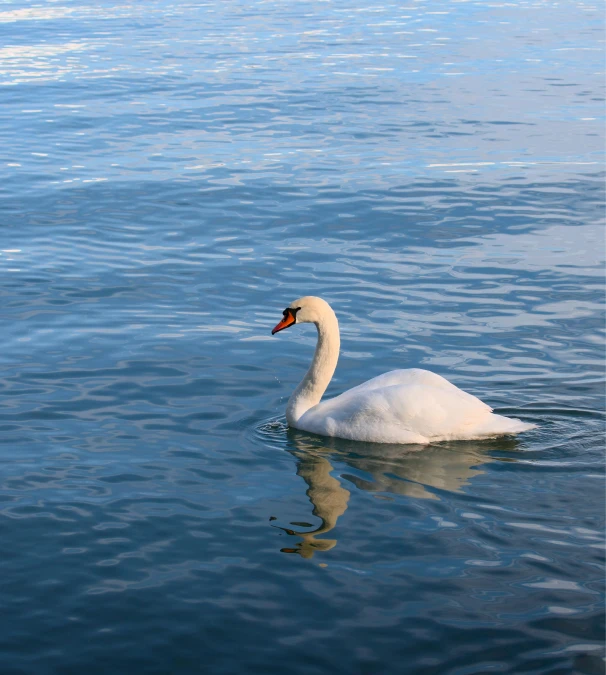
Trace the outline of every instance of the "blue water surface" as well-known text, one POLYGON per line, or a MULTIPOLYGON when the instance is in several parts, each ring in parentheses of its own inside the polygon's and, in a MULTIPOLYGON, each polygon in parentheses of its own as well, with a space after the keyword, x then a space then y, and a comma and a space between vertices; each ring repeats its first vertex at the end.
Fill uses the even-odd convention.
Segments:
POLYGON ((375 5, 359 1, 227 0, 219 2, 4 1, 0 3, 0 443, 0 670, 3 674, 166 673, 352 675, 595 674, 604 672, 604 143, 603 8, 591 1, 514 0, 506 3, 415 0, 375 5), (284 405, 309 364, 316 336, 308 325, 270 336, 285 306, 303 294, 321 295, 333 305, 341 325, 342 355, 328 396, 393 368, 420 367, 439 373, 504 413, 539 425, 519 438, 416 446, 363 444, 311 436, 285 427, 284 405))

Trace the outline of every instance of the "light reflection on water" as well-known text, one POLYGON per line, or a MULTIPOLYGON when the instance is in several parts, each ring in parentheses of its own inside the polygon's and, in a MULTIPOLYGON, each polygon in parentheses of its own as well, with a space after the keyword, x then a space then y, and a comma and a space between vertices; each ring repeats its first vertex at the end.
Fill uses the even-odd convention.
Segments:
POLYGON ((213 672, 387 673, 403 662, 409 673, 600 672, 603 667, 603 200, 603 25, 597 6, 590 3, 424 3, 363 6, 358 3, 166 3, 26 6, 9 1, 0 12, 0 132, 4 140, 1 167, 0 287, 3 342, 0 371, 0 526, 5 546, 2 575, 2 672, 191 672, 203 664, 213 672), (290 300, 308 293, 327 297, 339 315, 343 350, 329 396, 395 367, 424 367, 438 372, 504 413, 539 425, 516 440, 440 444, 422 448, 357 444, 288 431, 282 420, 287 399, 307 368, 315 340, 314 330, 299 330, 276 342, 269 332, 290 300))

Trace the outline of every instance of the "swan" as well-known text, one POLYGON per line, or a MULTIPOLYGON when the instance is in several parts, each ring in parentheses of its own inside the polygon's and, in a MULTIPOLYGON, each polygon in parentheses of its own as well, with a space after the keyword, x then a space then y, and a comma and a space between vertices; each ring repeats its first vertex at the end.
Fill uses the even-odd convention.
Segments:
POLYGON ((337 317, 328 303, 319 297, 307 296, 293 301, 283 312, 283 319, 271 330, 273 335, 295 324, 312 323, 316 325, 318 338, 313 360, 306 374, 289 399, 286 410, 286 418, 289 426, 311 433, 356 441, 401 444, 422 444, 450 440, 472 440, 519 433, 534 428, 533 424, 495 414, 489 406, 435 373, 417 368, 394 370, 375 377, 329 400, 321 400, 336 368, 340 346, 340 337, 337 317))

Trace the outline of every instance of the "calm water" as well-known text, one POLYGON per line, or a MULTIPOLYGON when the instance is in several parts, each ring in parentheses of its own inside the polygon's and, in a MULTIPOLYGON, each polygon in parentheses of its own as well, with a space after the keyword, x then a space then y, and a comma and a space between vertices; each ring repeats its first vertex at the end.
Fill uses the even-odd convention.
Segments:
POLYGON ((3 335, 0 363, 0 672, 9 674, 154 673, 364 674, 603 673, 604 418, 603 283, 603 18, 601 4, 569 1, 363 3, 225 0, 220 3, 4 2, 0 3, 0 313, 3 335), (504 413, 539 424, 517 440, 440 444, 426 448, 355 444, 285 429, 284 403, 308 366, 316 336, 309 326, 269 336, 284 307, 303 294, 321 295, 333 304, 341 322, 342 352, 332 395, 394 367, 424 367, 444 375, 504 413))

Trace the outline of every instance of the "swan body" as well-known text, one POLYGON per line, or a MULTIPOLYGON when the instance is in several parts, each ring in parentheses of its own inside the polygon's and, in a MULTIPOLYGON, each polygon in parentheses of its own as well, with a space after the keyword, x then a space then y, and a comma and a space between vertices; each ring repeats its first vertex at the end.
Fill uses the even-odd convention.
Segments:
POLYGON ((340 342, 338 321, 330 305, 320 298, 308 295, 295 301, 283 312, 283 320, 272 330, 274 334, 296 323, 314 323, 318 331, 318 342, 309 370, 288 401, 286 415, 289 426, 320 435, 367 442, 404 444, 425 444, 438 441, 479 439, 514 434, 534 428, 534 425, 495 414, 490 407, 474 396, 460 389, 444 378, 429 371, 414 368, 387 372, 328 400, 321 400, 335 370, 339 354, 340 342))

